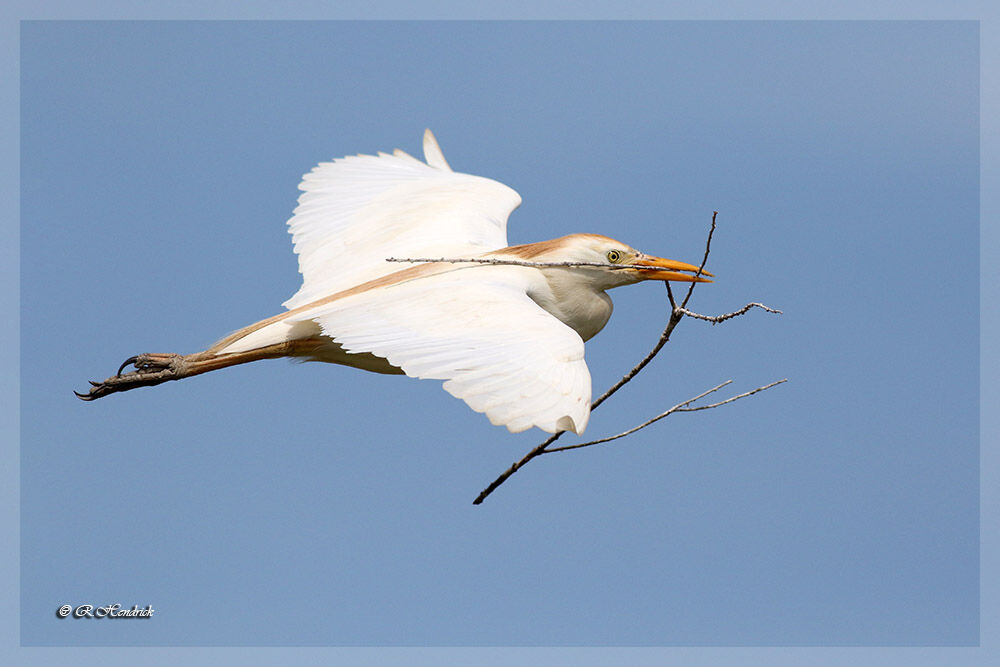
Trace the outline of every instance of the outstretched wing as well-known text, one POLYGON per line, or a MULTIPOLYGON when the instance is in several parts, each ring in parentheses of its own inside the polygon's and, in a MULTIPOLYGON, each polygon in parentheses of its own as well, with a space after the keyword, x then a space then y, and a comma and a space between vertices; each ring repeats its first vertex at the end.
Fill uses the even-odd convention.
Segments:
POLYGON ((481 266, 455 269, 346 296, 306 311, 294 319, 309 319, 319 324, 324 334, 338 341, 348 353, 368 352, 384 358, 413 378, 446 380, 443 388, 478 412, 484 412, 494 425, 504 425, 514 433, 536 426, 548 432, 567 430, 582 434, 588 422, 592 382, 584 358, 584 343, 578 334, 537 305, 526 295, 531 270, 502 266, 481 266))
POLYGON ((357 155, 322 163, 304 176, 299 188, 304 191, 288 224, 304 283, 297 293, 282 305, 289 309, 305 305, 323 297, 400 270, 403 266, 385 261, 387 257, 470 256, 507 246, 506 225, 509 214, 522 202, 516 191, 491 179, 452 172, 430 130, 423 135, 426 164, 397 149, 394 154, 357 155))

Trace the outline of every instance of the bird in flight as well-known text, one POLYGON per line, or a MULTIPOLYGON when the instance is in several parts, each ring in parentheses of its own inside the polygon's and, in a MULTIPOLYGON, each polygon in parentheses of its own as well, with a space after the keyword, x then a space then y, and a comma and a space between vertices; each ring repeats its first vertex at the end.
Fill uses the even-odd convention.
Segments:
POLYGON ((263 359, 286 357, 345 365, 368 371, 444 381, 443 388, 497 424, 518 433, 534 426, 548 432, 569 431, 581 434, 588 424, 592 383, 584 357, 584 343, 603 329, 613 310, 607 289, 646 280, 704 282, 713 274, 690 264, 647 255, 619 241, 596 234, 575 234, 527 245, 507 246, 507 216, 522 203, 518 193, 497 181, 452 171, 429 129, 423 138, 424 162, 398 149, 391 154, 351 156, 320 164, 303 177, 298 205, 288 223, 304 284, 284 305, 286 311, 237 330, 203 351, 190 354, 147 353, 128 358, 115 374, 78 397, 88 401, 112 394, 263 359), (480 263, 429 261, 408 265, 390 262, 388 258, 477 259, 480 263))

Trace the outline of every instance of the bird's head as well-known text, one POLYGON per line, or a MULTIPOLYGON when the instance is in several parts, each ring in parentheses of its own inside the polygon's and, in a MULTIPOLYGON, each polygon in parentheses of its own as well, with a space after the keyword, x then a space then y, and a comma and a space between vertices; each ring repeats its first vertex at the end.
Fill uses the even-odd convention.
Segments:
POLYGON ((704 270, 698 276, 698 267, 688 263, 647 255, 619 241, 598 234, 575 234, 543 242, 507 248, 506 252, 530 261, 543 262, 582 262, 602 265, 592 267, 586 266, 568 270, 585 271, 594 283, 599 283, 601 290, 646 280, 689 282, 712 282, 704 276, 714 275, 704 270))

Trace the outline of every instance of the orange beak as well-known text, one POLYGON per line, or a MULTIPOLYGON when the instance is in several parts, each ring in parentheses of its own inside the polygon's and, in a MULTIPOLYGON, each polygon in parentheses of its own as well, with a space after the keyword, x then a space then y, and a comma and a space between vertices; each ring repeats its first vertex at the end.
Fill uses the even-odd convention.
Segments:
MULTIPOLYGON (((650 267, 649 270, 637 269, 642 279, 687 282, 713 282, 703 277, 677 272, 682 271, 698 274, 699 267, 691 264, 647 255, 640 255, 632 264, 650 267)), ((707 276, 714 276, 709 272, 702 269, 701 274, 707 276)))

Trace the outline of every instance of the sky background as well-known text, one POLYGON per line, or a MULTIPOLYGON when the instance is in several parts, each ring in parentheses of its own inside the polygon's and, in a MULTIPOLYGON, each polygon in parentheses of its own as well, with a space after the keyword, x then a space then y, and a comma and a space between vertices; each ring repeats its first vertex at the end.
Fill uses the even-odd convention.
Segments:
MULTIPOLYGON (((978 31, 974 23, 32 23, 21 34, 21 169, 22 257, 21 641, 30 645, 967 645, 979 640, 978 262, 979 168, 978 31), (512 244, 583 231, 606 233, 651 253, 688 261, 700 258, 712 209, 721 212, 710 265, 718 282, 697 289, 691 308, 717 314, 759 299, 786 312, 781 317, 755 312, 720 327, 686 320, 651 367, 594 415, 587 436, 611 434, 731 377, 738 392, 787 376, 790 383, 717 411, 676 416, 620 444, 534 460, 478 508, 470 504, 480 489, 541 438, 540 432, 511 436, 428 382, 370 375, 342 367, 265 362, 84 405, 69 392, 110 374, 125 357, 142 351, 198 351, 232 329, 277 312, 300 282, 286 229, 300 175, 322 159, 399 147, 418 155, 422 128, 433 128, 453 169, 500 179, 520 192, 525 203, 510 219, 512 244), (156 621, 129 624, 66 622, 53 615, 59 604, 106 600, 157 608, 156 621)), ((645 354, 666 321, 663 289, 643 284, 615 291, 616 315, 587 350, 597 393, 645 354)))

